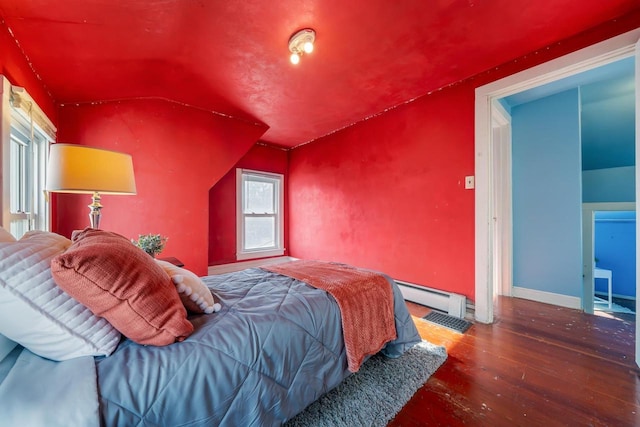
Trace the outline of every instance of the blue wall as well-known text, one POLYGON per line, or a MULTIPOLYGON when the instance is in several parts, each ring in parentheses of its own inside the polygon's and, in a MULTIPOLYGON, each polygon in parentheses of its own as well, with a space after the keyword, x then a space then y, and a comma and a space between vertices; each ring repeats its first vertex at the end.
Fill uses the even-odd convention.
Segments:
POLYGON ((628 166, 626 167, 621 167, 583 171, 583 202, 635 202, 635 166, 628 166))
MULTIPOLYGON (((636 231, 636 216, 634 211, 629 212, 596 212, 594 233, 595 239, 595 255, 597 267, 612 270, 612 293, 615 295, 635 297, 636 293, 635 279, 636 271, 636 249, 635 245, 636 231)), ((606 294, 607 289, 606 279, 595 279, 595 292, 606 294)))
POLYGON ((513 175, 513 248, 514 286, 578 297, 582 297, 582 291, 581 166, 580 112, 578 88, 521 105, 512 107, 513 175))

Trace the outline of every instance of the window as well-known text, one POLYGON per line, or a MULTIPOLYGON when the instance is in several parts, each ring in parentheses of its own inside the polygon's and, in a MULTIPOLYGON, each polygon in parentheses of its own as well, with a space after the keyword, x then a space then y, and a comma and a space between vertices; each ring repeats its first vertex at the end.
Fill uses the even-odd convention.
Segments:
POLYGON ((2 83, 2 103, 0 107, 2 122, 0 143, 2 150, 2 177, 3 185, 1 189, 2 223, 15 237, 19 238, 29 230, 48 230, 50 222, 49 207, 44 190, 45 186, 48 149, 55 136, 55 128, 24 90, 10 85, 7 80, 0 76, 0 83, 2 83))
POLYGON ((237 169, 237 259, 242 260, 246 259, 280 255, 284 255, 283 238, 283 175, 241 169, 237 169))

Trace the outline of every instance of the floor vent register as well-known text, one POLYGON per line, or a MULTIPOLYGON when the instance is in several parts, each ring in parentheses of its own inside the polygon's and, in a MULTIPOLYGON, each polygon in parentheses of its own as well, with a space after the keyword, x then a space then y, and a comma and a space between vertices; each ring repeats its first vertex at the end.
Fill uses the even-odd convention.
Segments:
POLYGON ((430 322, 457 332, 462 333, 466 332, 470 327, 472 323, 466 320, 446 314, 441 313, 436 311, 433 311, 423 317, 423 319, 430 322))

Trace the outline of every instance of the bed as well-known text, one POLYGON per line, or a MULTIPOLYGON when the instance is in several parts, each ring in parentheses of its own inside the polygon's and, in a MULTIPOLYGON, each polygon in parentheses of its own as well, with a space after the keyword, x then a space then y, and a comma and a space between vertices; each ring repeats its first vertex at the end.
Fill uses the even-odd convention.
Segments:
MULTIPOLYGON (((18 345, 8 335, 15 334, 6 328, 7 316, 0 313, 0 359, 0 425, 131 426, 280 426, 350 375, 354 369, 346 347, 339 304, 330 293, 278 272, 255 268, 227 274, 203 277, 203 282, 219 306, 216 312, 189 315, 187 319, 192 331, 168 345, 144 345, 120 336, 110 355, 76 355, 56 361, 37 355, 42 350, 27 341, 26 346, 18 345)), ((421 340, 400 292, 391 278, 383 275, 391 295, 395 337, 382 345, 381 352, 390 357, 397 357, 421 340)), ((15 272, 6 273, 7 263, 5 255, 0 276, 0 312, 8 294, 16 293, 7 282, 14 279, 15 272)), ((56 237, 61 247, 47 255, 54 271, 56 258, 74 249, 56 237)), ((109 334, 94 332, 104 343, 113 341, 109 334)), ((47 269, 46 261, 37 275, 40 282, 47 269)), ((0 243, 0 253, 12 245, 0 243)), ((51 241, 41 247, 52 247, 51 241)), ((74 318, 84 318, 82 312, 74 318)))

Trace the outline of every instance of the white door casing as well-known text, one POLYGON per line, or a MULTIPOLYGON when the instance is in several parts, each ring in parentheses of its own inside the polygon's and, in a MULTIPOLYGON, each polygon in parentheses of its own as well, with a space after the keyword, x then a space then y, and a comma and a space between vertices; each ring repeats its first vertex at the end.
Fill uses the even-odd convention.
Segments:
MULTIPOLYGON (((637 201, 640 200, 640 169, 638 166, 640 163, 640 96, 637 95, 640 90, 640 36, 636 34, 635 53, 635 118, 635 163, 636 167, 635 172, 635 199, 637 208, 637 201)), ((636 350, 635 355, 636 365, 640 366, 640 316, 636 315, 636 350)), ((636 219, 636 268, 640 263, 640 227, 636 219)), ((636 269, 636 314, 640 306, 638 295, 640 295, 640 279, 636 269)), ((637 218, 637 209, 636 216, 637 218)))
MULTIPOLYGON (((495 241, 496 237, 494 222, 496 199, 506 197, 504 188, 496 189, 494 175, 503 176, 505 166, 504 162, 494 162, 495 152, 492 139, 492 102, 500 98, 542 85, 626 58, 633 56, 636 50, 636 43, 640 37, 639 28, 537 66, 477 88, 475 100, 475 175, 476 179, 475 204, 475 320, 482 323, 493 323, 494 277, 494 258, 505 252, 496 250, 497 245, 512 245, 511 241, 502 239, 499 243, 495 241)), ((640 154, 638 120, 636 119, 636 165, 640 154)), ((636 168, 636 199, 640 190, 640 179, 636 168)), ((636 95, 636 118, 639 111, 638 99, 636 95)), ((638 65, 636 65, 636 83, 638 80, 638 65)), ((640 292, 640 285, 636 277, 637 288, 640 292)), ((636 327, 637 333, 640 338, 640 327, 636 327)), ((504 261, 500 263, 504 269, 504 261)), ((636 243, 638 253, 638 242, 637 238, 636 243)), ((638 64, 638 54, 635 62, 638 64)), ((636 351, 637 358, 640 351, 636 351)), ((507 253, 513 249, 509 248, 507 253)))
POLYGON ((493 172, 493 185, 496 193, 503 196, 493 198, 493 239, 495 243, 494 248, 493 267, 494 295, 512 296, 513 281, 512 268, 513 263, 512 246, 513 233, 512 216, 512 177, 511 172, 512 168, 511 145, 511 116, 497 100, 492 102, 492 139, 493 155, 492 162, 493 172))

